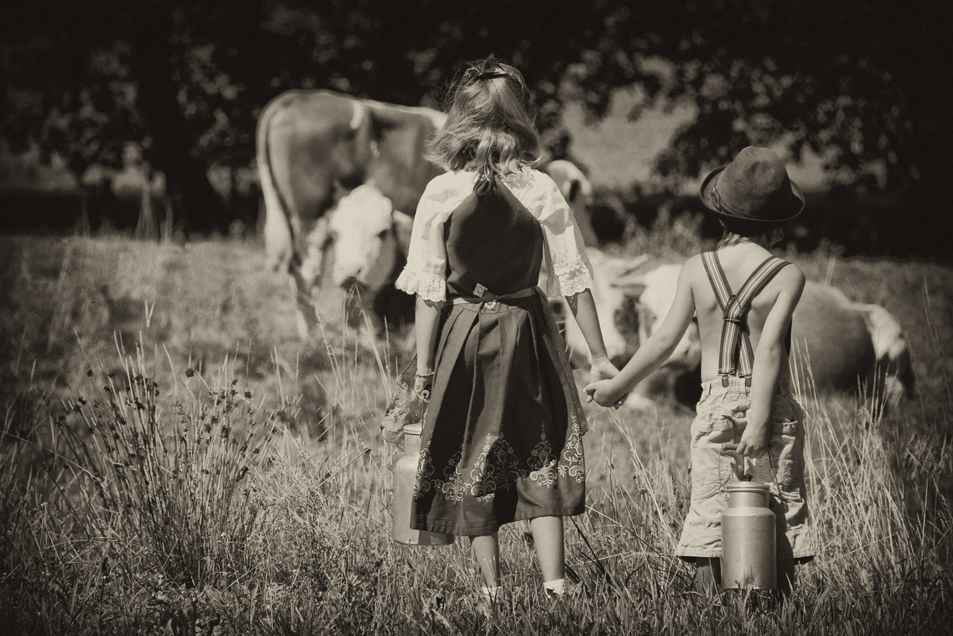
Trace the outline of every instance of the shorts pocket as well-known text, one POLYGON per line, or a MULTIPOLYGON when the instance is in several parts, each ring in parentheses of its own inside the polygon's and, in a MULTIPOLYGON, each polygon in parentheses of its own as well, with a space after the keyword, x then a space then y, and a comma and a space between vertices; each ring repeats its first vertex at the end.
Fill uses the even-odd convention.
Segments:
POLYGON ((692 490, 692 501, 706 500, 720 491, 723 486, 731 480, 732 472, 732 457, 721 455, 724 444, 737 441, 737 424, 732 417, 709 413, 699 415, 692 427, 691 464, 692 490))
POLYGON ((799 421, 781 421, 773 425, 771 446, 770 451, 772 460, 776 467, 776 479, 779 487, 783 490, 791 491, 799 489, 801 484, 803 471, 802 444, 802 438, 799 421))
POLYGON ((794 461, 789 459, 780 459, 778 463, 777 480, 779 485, 782 490, 791 490, 794 484, 795 470, 794 461))

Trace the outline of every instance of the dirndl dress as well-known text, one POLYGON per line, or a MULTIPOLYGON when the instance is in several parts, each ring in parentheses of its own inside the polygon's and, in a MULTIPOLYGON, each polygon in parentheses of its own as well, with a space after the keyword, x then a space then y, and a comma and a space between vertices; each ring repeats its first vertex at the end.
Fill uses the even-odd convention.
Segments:
POLYGON ((411 528, 467 536, 490 535, 505 523, 538 517, 581 514, 585 506, 585 469, 582 439, 587 424, 564 346, 547 299, 537 285, 544 254, 550 252, 541 223, 497 176, 480 193, 472 192, 447 216, 442 228, 445 251, 446 303, 439 322, 431 396, 421 435, 421 447, 411 514, 411 528))

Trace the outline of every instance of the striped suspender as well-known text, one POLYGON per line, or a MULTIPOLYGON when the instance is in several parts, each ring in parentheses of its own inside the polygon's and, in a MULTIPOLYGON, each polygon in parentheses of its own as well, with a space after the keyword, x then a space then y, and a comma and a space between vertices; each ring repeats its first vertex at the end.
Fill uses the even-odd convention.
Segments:
POLYGON ((722 377, 722 385, 727 387, 729 375, 734 375, 736 371, 750 385, 754 357, 747 326, 745 319, 751 301, 778 272, 789 263, 773 255, 761 263, 745 282, 737 295, 731 293, 725 273, 715 252, 703 252, 702 257, 707 275, 723 312, 723 326, 720 344, 719 363, 719 373, 722 377))

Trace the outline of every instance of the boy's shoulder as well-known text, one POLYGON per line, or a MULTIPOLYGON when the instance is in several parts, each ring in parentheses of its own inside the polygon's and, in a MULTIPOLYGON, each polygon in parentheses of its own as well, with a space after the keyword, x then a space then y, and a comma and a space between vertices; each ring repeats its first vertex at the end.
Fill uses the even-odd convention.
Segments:
POLYGON ((703 261, 703 252, 692 256, 682 265, 682 271, 687 275, 691 277, 693 281, 696 276, 706 276, 703 261))
MULTIPOLYGON (((801 269, 794 263, 785 259, 780 259, 787 263, 774 276, 769 285, 779 286, 796 290, 798 294, 805 284, 806 278, 801 269)), ((686 277, 693 285, 698 284, 710 285, 709 279, 704 260, 704 251, 690 257, 683 265, 681 275, 686 277)), ((730 267, 724 270, 731 276, 730 267)))

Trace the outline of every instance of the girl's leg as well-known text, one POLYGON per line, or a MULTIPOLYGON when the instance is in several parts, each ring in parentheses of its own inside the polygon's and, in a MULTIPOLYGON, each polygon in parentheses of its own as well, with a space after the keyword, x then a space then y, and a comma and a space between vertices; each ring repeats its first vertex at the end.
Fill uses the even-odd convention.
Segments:
POLYGON ((721 576, 720 559, 716 558, 695 558, 696 570, 696 588, 699 593, 710 596, 714 596, 721 592, 721 576))
POLYGON ((563 532, 563 518, 558 516, 548 516, 531 519, 530 524, 542 576, 544 582, 563 580, 565 575, 563 532))
POLYGON ((489 535, 477 536, 471 538, 471 544, 476 558, 482 573, 484 581, 484 585, 488 588, 494 588, 499 585, 501 578, 499 552, 498 531, 489 535))

